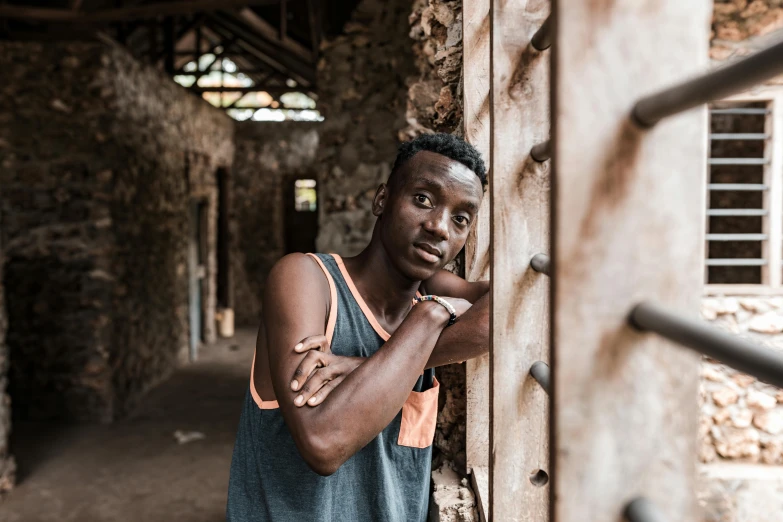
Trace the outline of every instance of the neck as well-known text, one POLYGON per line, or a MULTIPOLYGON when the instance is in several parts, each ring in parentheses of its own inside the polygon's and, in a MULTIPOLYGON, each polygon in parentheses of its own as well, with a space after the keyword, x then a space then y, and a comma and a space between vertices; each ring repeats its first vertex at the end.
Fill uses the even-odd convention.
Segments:
POLYGON ((354 257, 345 259, 345 263, 357 287, 367 303, 374 312, 379 313, 387 317, 392 318, 406 314, 409 310, 411 301, 420 287, 421 281, 414 281, 406 277, 395 267, 376 233, 374 233, 371 242, 361 253, 354 257))

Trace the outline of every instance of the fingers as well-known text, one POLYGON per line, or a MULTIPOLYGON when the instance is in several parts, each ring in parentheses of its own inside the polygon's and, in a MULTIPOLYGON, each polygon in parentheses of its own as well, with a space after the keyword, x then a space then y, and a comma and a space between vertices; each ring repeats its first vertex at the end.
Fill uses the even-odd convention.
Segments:
POLYGON ((294 400, 294 405, 301 407, 306 403, 313 406, 318 404, 317 395, 321 389, 332 380, 333 373, 329 367, 324 368, 317 368, 302 386, 301 392, 294 400))
POLYGON ((309 351, 299 365, 295 371, 290 386, 293 391, 298 391, 315 369, 321 366, 324 366, 323 353, 319 351, 309 351))
POLYGON ((303 353, 312 350, 316 350, 327 353, 330 353, 330 347, 327 339, 325 335, 317 335, 308 337, 294 347, 294 351, 298 353, 303 353))
POLYGON ((324 384, 307 402, 308 406, 316 406, 322 403, 328 396, 338 385, 344 378, 343 376, 337 378, 324 383, 324 384))

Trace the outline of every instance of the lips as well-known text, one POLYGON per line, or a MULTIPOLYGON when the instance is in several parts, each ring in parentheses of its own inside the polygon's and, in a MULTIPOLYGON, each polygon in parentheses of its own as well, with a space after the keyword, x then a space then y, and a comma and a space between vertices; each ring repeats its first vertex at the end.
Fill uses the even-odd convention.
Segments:
POLYGON ((413 245, 418 255, 425 261, 429 263, 437 263, 442 256, 442 252, 437 248, 432 246, 425 243, 417 243, 413 245))

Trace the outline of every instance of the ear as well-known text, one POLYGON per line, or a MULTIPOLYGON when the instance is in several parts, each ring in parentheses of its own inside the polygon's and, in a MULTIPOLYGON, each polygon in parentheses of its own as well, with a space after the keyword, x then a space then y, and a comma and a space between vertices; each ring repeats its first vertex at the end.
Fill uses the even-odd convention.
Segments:
POLYGON ((388 188, 386 184, 381 184, 378 188, 374 197, 372 205, 372 212, 374 216, 379 217, 383 212, 385 207, 388 202, 388 188))

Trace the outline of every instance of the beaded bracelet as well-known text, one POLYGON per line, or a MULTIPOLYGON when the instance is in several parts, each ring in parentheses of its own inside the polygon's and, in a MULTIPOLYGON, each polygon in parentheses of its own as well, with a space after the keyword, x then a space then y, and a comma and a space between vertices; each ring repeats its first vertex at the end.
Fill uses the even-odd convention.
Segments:
POLYGON ((447 326, 453 325, 457 319, 456 312, 453 306, 444 299, 436 295, 425 295, 413 298, 413 305, 419 302, 424 301, 434 301, 440 304, 445 307, 450 314, 450 318, 447 326))

